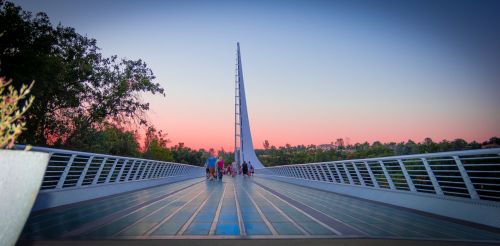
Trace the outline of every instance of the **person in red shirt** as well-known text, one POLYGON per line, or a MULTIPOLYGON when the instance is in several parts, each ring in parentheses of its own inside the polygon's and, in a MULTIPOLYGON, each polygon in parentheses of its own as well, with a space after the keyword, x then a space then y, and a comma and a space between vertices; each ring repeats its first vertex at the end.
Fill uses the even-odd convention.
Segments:
POLYGON ((217 160, 218 179, 221 180, 222 180, 223 173, 224 169, 224 162, 220 156, 218 162, 217 160))

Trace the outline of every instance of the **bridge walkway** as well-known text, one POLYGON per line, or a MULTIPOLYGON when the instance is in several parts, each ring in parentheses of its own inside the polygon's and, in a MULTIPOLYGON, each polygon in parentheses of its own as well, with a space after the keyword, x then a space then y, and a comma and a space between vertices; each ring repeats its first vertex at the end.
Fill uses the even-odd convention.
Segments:
POLYGON ((31 214, 21 236, 21 240, 147 239, 276 239, 363 238, 408 239, 478 241, 500 242, 500 231, 480 227, 410 210, 276 181, 257 177, 229 177, 225 176, 222 181, 208 181, 203 178, 198 178, 78 203, 38 212, 31 214))

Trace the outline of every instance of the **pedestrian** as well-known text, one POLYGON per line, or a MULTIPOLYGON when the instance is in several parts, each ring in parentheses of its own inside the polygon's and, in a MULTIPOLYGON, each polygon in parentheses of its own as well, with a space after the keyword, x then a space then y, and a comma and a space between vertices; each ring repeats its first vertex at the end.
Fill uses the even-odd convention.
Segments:
POLYGON ((217 159, 215 157, 211 156, 207 159, 207 160, 209 171, 210 172, 209 175, 209 180, 213 180, 215 176, 215 167, 217 159))
POLYGON ((253 176, 254 174, 254 168, 252 164, 251 164, 249 160, 249 166, 250 176, 253 176))
POLYGON ((224 169, 224 162, 220 156, 217 162, 217 171, 218 179, 221 180, 222 180, 224 169))
POLYGON ((243 176, 247 175, 248 177, 248 165, 245 160, 242 165, 242 168, 243 176))
POLYGON ((208 157, 207 160, 206 160, 204 165, 205 167, 206 173, 206 177, 208 180, 210 173, 210 172, 208 164, 208 157))
POLYGON ((233 177, 237 175, 239 170, 238 171, 238 166, 235 160, 232 164, 232 168, 231 168, 233 172, 232 175, 233 177))
POLYGON ((226 175, 228 175, 232 176, 232 165, 228 165, 226 169, 226 175))

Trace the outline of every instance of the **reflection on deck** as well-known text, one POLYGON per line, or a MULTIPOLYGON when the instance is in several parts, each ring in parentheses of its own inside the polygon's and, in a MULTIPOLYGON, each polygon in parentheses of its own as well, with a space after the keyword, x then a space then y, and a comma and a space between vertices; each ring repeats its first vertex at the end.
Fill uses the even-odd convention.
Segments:
POLYGON ((264 239, 289 238, 394 238, 500 241, 500 232, 493 230, 489 230, 472 225, 382 204, 258 177, 224 177, 223 181, 207 181, 203 178, 199 178, 79 203, 34 213, 29 218, 21 238, 25 240, 59 239, 168 239, 187 238, 191 239, 242 238, 260 238, 264 239))

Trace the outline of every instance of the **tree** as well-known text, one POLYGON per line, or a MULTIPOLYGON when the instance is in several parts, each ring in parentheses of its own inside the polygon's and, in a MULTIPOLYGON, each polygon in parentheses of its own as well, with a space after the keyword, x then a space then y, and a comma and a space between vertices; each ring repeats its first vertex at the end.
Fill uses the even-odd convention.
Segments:
POLYGON ((144 150, 143 157, 149 159, 165 161, 173 161, 174 159, 172 151, 166 145, 171 141, 166 138, 167 134, 163 134, 161 130, 157 131, 153 126, 150 126, 146 132, 145 145, 144 143, 145 148, 144 150))
POLYGON ((270 144, 268 140, 265 140, 263 144, 264 149, 267 150, 270 148, 270 144))
POLYGON ((69 147, 77 145, 81 138, 107 123, 122 124, 146 124, 144 113, 149 109, 149 104, 141 101, 139 95, 144 92, 165 94, 159 84, 153 82, 155 76, 143 61, 120 59, 115 56, 108 58, 103 57, 96 44, 96 40, 80 35, 72 28, 60 25, 53 27, 46 13, 32 14, 9 2, 0 1, 0 33, 4 34, 0 39, 0 76, 17 82, 13 85, 19 89, 21 81, 37 81, 31 93, 37 98, 27 116, 26 133, 21 136, 21 142, 39 145, 48 145, 59 143, 69 147))

